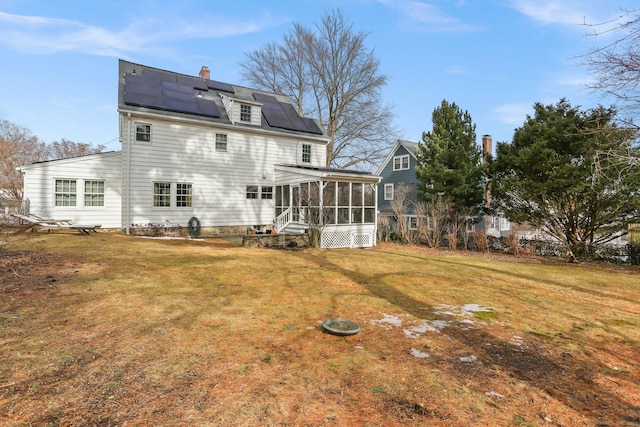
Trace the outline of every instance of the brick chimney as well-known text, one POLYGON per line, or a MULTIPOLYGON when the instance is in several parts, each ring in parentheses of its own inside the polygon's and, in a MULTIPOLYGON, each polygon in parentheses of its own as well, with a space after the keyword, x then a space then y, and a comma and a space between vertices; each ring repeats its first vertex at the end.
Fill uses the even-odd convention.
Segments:
MULTIPOLYGON (((492 155, 492 139, 491 135, 483 135, 482 138, 482 160, 484 165, 486 165, 488 161, 488 155, 492 155)), ((492 201, 491 192, 491 188, 489 183, 487 183, 487 187, 485 189, 485 209, 491 209, 492 201)), ((488 228, 493 228, 493 216, 489 215, 484 215, 485 229, 485 233, 490 229, 488 228)))
POLYGON ((483 161, 483 165, 487 163, 487 157, 492 154, 492 139, 491 135, 483 135, 482 138, 483 161))
POLYGON ((201 71, 200 69, 199 76, 200 78, 209 80, 211 74, 209 68, 206 66, 202 66, 201 71))

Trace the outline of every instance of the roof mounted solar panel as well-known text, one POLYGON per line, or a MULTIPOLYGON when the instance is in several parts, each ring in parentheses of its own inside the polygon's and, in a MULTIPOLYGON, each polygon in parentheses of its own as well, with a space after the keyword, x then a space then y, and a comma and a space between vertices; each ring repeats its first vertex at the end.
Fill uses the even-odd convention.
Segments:
POLYGON ((310 133, 321 135, 323 134, 323 132, 318 125, 314 119, 305 117, 302 117, 302 121, 303 121, 307 129, 310 133))
POLYGON ((146 77, 159 80, 177 83, 177 79, 175 74, 173 73, 157 70, 145 68, 143 72, 143 76, 146 77))
POLYGON ((167 109, 179 112, 185 112, 197 114, 201 114, 197 103, 195 100, 191 101, 185 101, 173 99, 169 99, 165 98, 164 101, 164 105, 167 109))
POLYGON ((232 85, 225 83, 212 80, 206 80, 206 85, 209 89, 222 91, 225 92, 231 93, 235 93, 235 91, 232 85))
POLYGON ((205 91, 209 90, 208 89, 207 85, 204 79, 194 77, 177 75, 177 83, 183 85, 191 87, 200 90, 205 91))
POLYGON ((161 88, 161 81, 155 78, 150 78, 145 76, 127 73, 125 75, 125 84, 134 84, 143 86, 156 87, 161 88))
POLYGON ((161 97, 146 95, 133 92, 124 92, 124 101, 126 104, 139 106, 153 108, 163 108, 164 105, 163 98, 161 97))
POLYGON ((298 131, 307 132, 308 130, 306 125, 293 106, 289 104, 282 103, 281 105, 284 111, 292 124, 292 128, 289 130, 294 130, 298 131))
POLYGON ((273 96, 254 92, 252 95, 256 101, 268 103, 278 103, 278 100, 273 96))
POLYGON ((131 83, 127 81, 124 89, 125 93, 136 93, 146 95, 161 97, 163 96, 163 92, 161 86, 153 87, 155 86, 140 85, 135 83, 131 83))
POLYGON ((217 118, 220 118, 220 112, 215 102, 214 101, 202 98, 197 98, 197 103, 201 114, 204 115, 217 118))
POLYGON ((183 101, 196 102, 195 99, 196 98, 194 93, 187 93, 168 90, 165 89, 163 92, 163 98, 166 100, 170 99, 174 100, 183 101))
POLYGON ((184 85, 172 82, 164 81, 162 81, 162 87, 164 91, 171 91, 192 94, 194 93, 194 89, 192 86, 184 85))

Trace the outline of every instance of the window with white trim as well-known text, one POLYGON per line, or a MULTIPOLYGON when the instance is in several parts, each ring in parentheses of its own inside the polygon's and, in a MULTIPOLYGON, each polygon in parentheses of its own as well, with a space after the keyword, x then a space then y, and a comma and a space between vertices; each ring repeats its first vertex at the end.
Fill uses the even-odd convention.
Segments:
POLYGON ((407 223, 408 229, 411 230, 417 230, 418 226, 418 220, 417 216, 413 215, 409 215, 405 216, 407 223))
POLYGON ((251 105, 241 104, 240 107, 240 121, 245 122, 251 122, 251 105))
POLYGON ((104 181, 98 180, 84 180, 84 207, 104 207, 104 181))
POLYGON ((176 183, 176 207, 192 207, 192 183, 176 183))
POLYGON ((384 184, 384 200, 394 200, 394 183, 384 184))
POLYGON ((401 156, 395 156, 393 159, 393 169, 394 171, 401 170, 405 170, 409 169, 409 155, 403 155, 401 156))
POLYGON ((465 222, 466 228, 466 232, 469 233, 473 233, 475 230, 475 224, 473 220, 468 220, 465 222))
POLYGON ((135 128, 136 132, 135 139, 136 142, 147 143, 151 143, 151 125, 142 123, 135 123, 135 128))
POLYGON ((257 185, 247 185, 246 188, 246 198, 249 199, 258 199, 259 190, 259 186, 257 185))
POLYGON ((167 182, 155 182, 154 185, 154 207, 171 207, 171 183, 167 182))
POLYGON ((227 152, 227 134, 216 134, 215 137, 215 149, 216 151, 227 152))
POLYGON ((310 163, 311 161, 311 145, 309 144, 302 144, 302 159, 301 159, 303 163, 310 163))
POLYGON ((273 187, 271 186, 262 186, 261 189, 261 199, 273 199, 273 187))
POLYGON ((75 207, 77 202, 77 184, 75 179, 55 179, 55 207, 75 207))

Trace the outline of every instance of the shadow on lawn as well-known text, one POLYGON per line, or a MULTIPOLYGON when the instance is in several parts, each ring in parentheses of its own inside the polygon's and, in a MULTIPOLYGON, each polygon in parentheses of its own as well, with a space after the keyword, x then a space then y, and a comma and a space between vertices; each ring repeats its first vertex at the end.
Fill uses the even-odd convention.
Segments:
MULTIPOLYGON (((520 347, 518 352, 513 351, 514 345, 481 329, 463 329, 452 327, 447 329, 446 334, 468 348, 486 365, 497 367, 512 377, 544 392, 596 423, 620 422, 631 425, 640 424, 640 408, 622 400, 617 396, 599 389, 594 377, 603 367, 582 356, 575 356, 567 352, 555 354, 547 350, 548 344, 536 337, 528 337, 526 346, 520 347)), ((428 320, 436 319, 435 308, 413 298, 385 283, 385 277, 396 273, 372 274, 343 268, 319 252, 314 251, 311 257, 300 253, 307 261, 316 263, 319 268, 340 274, 356 282, 375 296, 383 299, 418 318, 428 320)), ((459 378, 469 373, 469 369, 488 369, 483 367, 459 369, 451 364, 448 368, 451 375, 459 378)))

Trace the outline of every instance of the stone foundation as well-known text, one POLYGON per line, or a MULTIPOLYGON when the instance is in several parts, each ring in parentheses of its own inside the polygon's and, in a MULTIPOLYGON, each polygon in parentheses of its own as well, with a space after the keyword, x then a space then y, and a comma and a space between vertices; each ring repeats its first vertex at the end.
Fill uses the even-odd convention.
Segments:
POLYGON ((308 243, 306 240, 305 235, 299 234, 252 234, 243 236, 242 245, 246 247, 267 248, 294 248, 307 247, 308 243))

